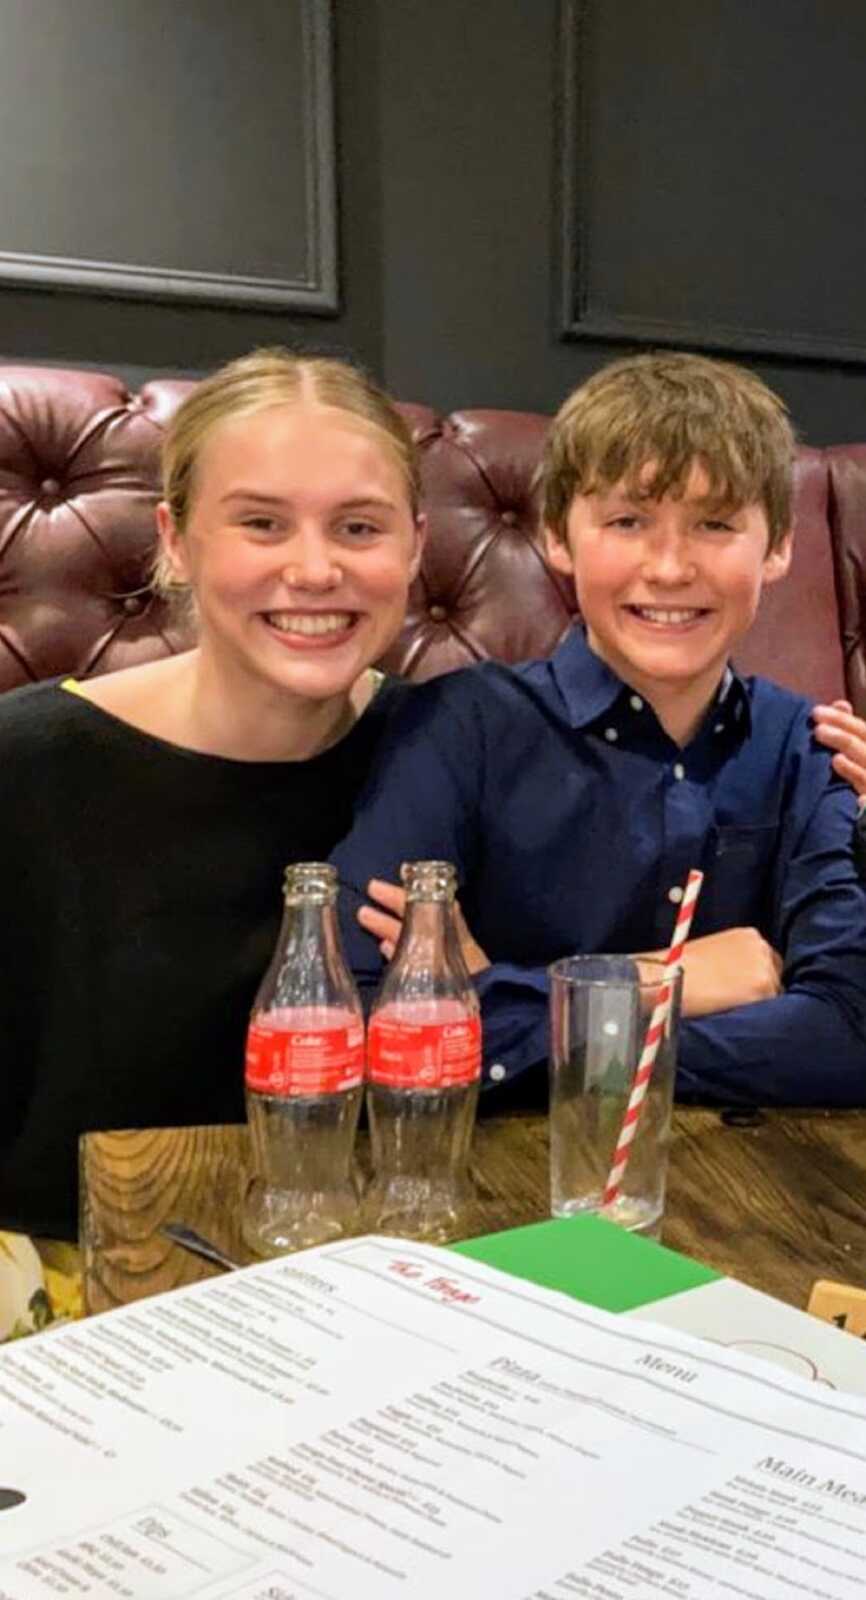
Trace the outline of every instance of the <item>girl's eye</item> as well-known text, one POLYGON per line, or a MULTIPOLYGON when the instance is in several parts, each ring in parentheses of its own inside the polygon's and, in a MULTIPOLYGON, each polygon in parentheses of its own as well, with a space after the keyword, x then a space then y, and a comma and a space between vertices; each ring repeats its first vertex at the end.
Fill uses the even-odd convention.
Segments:
POLYGON ((278 526, 277 520, 272 516, 262 513, 246 516, 241 519, 243 527, 252 531, 265 534, 274 532, 278 526))

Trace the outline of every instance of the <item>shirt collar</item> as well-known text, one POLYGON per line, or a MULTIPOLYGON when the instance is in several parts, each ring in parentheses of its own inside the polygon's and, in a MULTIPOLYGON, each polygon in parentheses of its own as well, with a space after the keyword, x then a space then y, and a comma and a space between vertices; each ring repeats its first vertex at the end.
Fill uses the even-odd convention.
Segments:
MULTIPOLYGON (((628 687, 607 664, 589 648, 583 628, 576 624, 551 658, 551 670, 567 710, 569 725, 576 729, 588 726, 610 708, 628 687)), ((732 666, 727 665, 716 699, 709 710, 717 715, 724 712, 724 719, 743 739, 751 731, 751 703, 745 682, 732 666)))
POLYGON ((551 658, 551 670, 567 710, 569 725, 576 729, 588 726, 613 705, 623 691, 624 684, 613 671, 588 647, 584 630, 576 624, 551 658))
POLYGON ((744 739, 750 734, 752 725, 751 708, 751 699, 746 682, 730 663, 726 668, 715 702, 711 709, 716 715, 717 722, 720 714, 725 723, 729 725, 740 738, 744 739))

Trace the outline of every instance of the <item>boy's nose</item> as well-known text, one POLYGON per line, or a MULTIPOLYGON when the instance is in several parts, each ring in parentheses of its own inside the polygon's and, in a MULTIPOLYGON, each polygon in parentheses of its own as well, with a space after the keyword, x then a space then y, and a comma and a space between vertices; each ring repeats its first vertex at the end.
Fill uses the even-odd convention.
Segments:
POLYGON ((669 534, 650 539, 645 548, 643 565, 645 578, 653 582, 671 585, 679 585, 692 580, 696 572, 694 553, 688 540, 677 534, 669 534))

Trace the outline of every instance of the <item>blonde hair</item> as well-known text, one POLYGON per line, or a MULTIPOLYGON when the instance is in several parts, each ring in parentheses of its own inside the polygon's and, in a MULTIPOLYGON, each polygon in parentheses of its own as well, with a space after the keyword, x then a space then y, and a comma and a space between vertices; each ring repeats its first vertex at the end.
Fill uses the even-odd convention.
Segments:
MULTIPOLYGON (((215 428, 228 419, 248 415, 277 406, 308 402, 336 408, 362 420, 382 436, 382 441, 394 457, 402 475, 413 516, 417 518, 420 499, 420 478, 417 451, 408 427, 393 402, 363 371, 339 359, 299 356, 281 347, 259 349, 227 364, 197 385, 181 404, 169 424, 162 447, 163 495, 179 533, 185 531, 195 493, 197 468, 203 447, 215 428)), ((189 586, 176 576, 161 546, 155 557, 152 580, 153 590, 182 604, 191 599, 189 586)))
POLYGON ((721 509, 760 503, 767 517, 769 551, 778 546, 791 527, 794 435, 783 401, 754 374, 734 364, 681 353, 638 355, 609 364, 574 391, 560 408, 547 439, 540 470, 544 522, 562 540, 573 497, 606 490, 621 482, 634 496, 660 498, 666 494, 683 495, 693 466, 700 464, 708 475, 710 500, 721 509), (653 469, 649 483, 642 469, 653 469))

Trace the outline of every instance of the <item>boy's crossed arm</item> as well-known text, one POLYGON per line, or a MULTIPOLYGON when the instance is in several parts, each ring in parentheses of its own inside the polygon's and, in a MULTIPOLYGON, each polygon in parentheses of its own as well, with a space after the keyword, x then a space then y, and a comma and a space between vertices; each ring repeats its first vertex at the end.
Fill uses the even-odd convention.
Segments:
MULTIPOLYGON (((782 958, 755 928, 743 927, 730 929, 690 940, 683 954, 683 989, 682 1016, 701 1017, 774 998, 782 992, 782 958)), ((377 940, 384 960, 392 959, 401 928, 405 905, 405 893, 398 885, 374 878, 366 887, 372 904, 364 904, 357 914, 360 925, 377 940)), ((472 935, 458 907, 457 924, 462 952, 470 975, 476 976, 491 966, 491 962, 472 935)), ((637 958, 662 959, 664 951, 636 952, 637 958)))

